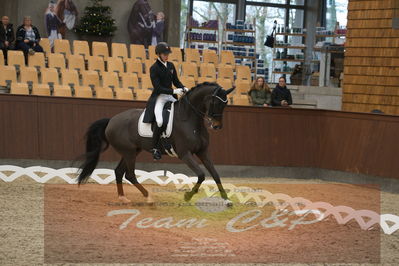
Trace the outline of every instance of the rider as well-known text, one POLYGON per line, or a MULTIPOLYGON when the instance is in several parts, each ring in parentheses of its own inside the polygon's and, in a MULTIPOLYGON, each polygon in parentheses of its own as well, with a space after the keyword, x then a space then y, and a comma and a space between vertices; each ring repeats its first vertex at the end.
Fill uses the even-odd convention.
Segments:
POLYGON ((168 62, 168 57, 171 52, 170 46, 166 42, 161 42, 156 46, 155 51, 158 56, 157 61, 150 67, 150 76, 154 89, 147 103, 143 121, 145 123, 151 123, 156 121, 156 126, 154 127, 153 134, 152 151, 154 160, 157 160, 161 159, 161 153, 159 147, 159 140, 162 132, 163 120, 162 114, 165 103, 169 101, 174 102, 177 100, 177 96, 181 95, 188 90, 179 80, 174 64, 172 62, 168 62), (172 83, 176 88, 178 89, 172 89, 172 83))

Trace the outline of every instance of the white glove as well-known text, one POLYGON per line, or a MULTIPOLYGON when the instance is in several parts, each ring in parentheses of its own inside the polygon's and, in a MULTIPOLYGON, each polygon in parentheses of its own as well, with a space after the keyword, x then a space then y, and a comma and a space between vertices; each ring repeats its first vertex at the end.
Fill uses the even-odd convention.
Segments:
POLYGON ((182 88, 178 88, 173 90, 173 94, 175 94, 179 96, 183 95, 184 92, 182 88))
POLYGON ((190 90, 186 87, 183 88, 183 89, 185 93, 189 91, 190 90))

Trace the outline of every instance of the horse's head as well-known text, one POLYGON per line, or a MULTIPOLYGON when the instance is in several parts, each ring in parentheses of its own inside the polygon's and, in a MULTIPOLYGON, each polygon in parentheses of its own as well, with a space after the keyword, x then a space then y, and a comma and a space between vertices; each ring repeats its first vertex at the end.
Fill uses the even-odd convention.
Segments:
POLYGON ((234 87, 225 91, 222 87, 218 86, 213 92, 210 96, 205 98, 206 113, 206 117, 211 123, 211 127, 214 129, 221 129, 223 126, 223 113, 224 109, 228 102, 227 95, 232 92, 235 88, 234 87))

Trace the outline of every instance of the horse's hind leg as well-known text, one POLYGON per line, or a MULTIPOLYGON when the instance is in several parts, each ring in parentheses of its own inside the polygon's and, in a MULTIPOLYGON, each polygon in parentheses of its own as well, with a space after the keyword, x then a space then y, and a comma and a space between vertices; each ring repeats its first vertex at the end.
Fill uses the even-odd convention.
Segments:
POLYGON ((126 178, 129 181, 140 191, 147 200, 147 204, 148 203, 152 204, 154 202, 149 193, 142 185, 138 183, 135 173, 135 165, 137 153, 134 154, 124 158, 125 159, 125 163, 127 167, 126 178))
POLYGON ((182 157, 182 160, 197 174, 198 178, 197 182, 194 186, 190 192, 186 192, 184 196, 185 201, 190 201, 194 194, 198 193, 200 187, 202 183, 205 179, 205 175, 204 173, 198 164, 195 160, 193 156, 189 151, 185 156, 182 157))
POLYGON ((124 160, 122 159, 119 163, 115 170, 116 181, 117 187, 118 197, 121 202, 127 203, 131 202, 124 194, 123 186, 122 181, 124 175, 127 169, 124 160))

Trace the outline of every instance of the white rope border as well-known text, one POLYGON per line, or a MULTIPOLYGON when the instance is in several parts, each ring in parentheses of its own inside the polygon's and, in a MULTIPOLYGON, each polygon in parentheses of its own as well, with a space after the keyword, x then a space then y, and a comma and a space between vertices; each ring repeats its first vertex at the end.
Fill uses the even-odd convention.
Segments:
MULTIPOLYGON (((235 197, 241 204, 250 201, 254 201, 258 206, 262 207, 272 202, 276 208, 283 209, 290 205, 293 210, 298 212, 302 210, 324 210, 323 214, 325 219, 331 214, 339 224, 345 224, 353 219, 356 221, 363 230, 368 230, 375 224, 379 224, 385 234, 391 235, 399 229, 399 216, 391 214, 384 214, 380 215, 374 211, 366 210, 354 210, 353 208, 345 206, 333 206, 329 203, 325 202, 313 202, 301 197, 297 197, 293 198, 288 195, 280 193, 272 193, 266 190, 262 190, 262 192, 245 192, 245 194, 238 191, 251 191, 253 188, 245 187, 237 187, 232 184, 224 184, 226 191, 229 190, 228 195, 231 198, 235 197), (371 219, 367 222, 361 217, 366 217, 371 219), (346 213, 345 217, 342 217, 341 213, 346 213), (394 223, 390 227, 388 222, 394 223)), ((72 178, 68 175, 76 175, 79 168, 68 168, 56 169, 40 166, 36 166, 24 168, 11 165, 0 165, 0 179, 6 182, 11 182, 24 175, 29 177, 39 183, 45 183, 54 178, 60 178, 69 184, 76 184, 76 178, 72 178), (2 172, 14 172, 8 176, 2 172), (44 173, 44 176, 41 177, 35 173, 44 173)), ((192 188, 198 177, 189 177, 183 174, 174 174, 169 171, 157 170, 159 171, 148 172, 140 170, 135 170, 136 177, 140 183, 150 180, 162 186, 165 186, 171 183, 175 185, 176 189, 181 189, 185 187, 192 188)), ((114 170, 108 169, 95 169, 90 178, 99 184, 109 184, 115 180, 114 170), (109 175, 105 178, 101 178, 100 175, 109 175)), ((211 196, 215 194, 216 185, 212 179, 204 181, 205 186, 202 187, 207 196, 211 196)), ((128 183, 131 182, 124 180, 128 183)))

